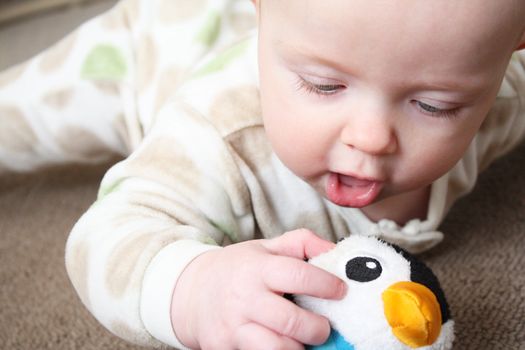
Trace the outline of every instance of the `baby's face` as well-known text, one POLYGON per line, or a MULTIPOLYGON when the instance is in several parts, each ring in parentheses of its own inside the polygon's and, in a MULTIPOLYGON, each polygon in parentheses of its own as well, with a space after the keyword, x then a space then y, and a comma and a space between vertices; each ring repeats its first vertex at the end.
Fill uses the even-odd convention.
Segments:
POLYGON ((456 0, 425 1, 415 0, 382 1, 356 0, 261 0, 259 18, 259 54, 261 101, 265 126, 271 143, 282 162, 331 201, 344 206, 363 207, 385 198, 426 187, 453 167, 463 154, 483 121, 497 94, 510 56, 520 40, 511 6, 500 6, 514 1, 456 0))

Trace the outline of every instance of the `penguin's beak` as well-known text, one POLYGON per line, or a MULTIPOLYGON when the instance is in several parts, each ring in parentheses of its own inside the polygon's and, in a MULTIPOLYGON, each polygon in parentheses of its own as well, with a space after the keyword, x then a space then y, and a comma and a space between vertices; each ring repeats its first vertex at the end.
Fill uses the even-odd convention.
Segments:
POLYGON ((425 346, 433 344, 440 334, 442 318, 441 313, 440 306, 434 294, 430 289, 423 285, 415 282, 404 281, 393 284, 382 293, 382 297, 384 305, 384 312, 387 320, 392 329, 394 335, 403 343, 413 348, 425 346))

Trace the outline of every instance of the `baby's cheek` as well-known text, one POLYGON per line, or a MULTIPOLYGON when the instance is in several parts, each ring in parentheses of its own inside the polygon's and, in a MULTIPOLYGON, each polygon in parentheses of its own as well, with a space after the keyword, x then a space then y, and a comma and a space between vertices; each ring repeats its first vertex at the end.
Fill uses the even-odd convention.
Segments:
POLYGON ((291 170, 297 175, 301 177, 308 177, 317 172, 319 167, 322 166, 322 160, 326 152, 322 147, 322 142, 319 140, 307 130, 293 124, 288 124, 285 122, 272 125, 266 128, 268 137, 271 143, 273 149, 283 164, 291 170))
POLYGON ((445 151, 439 148, 436 148, 427 152, 423 152, 416 157, 412 162, 413 166, 411 167, 412 171, 411 174, 407 174, 408 181, 415 184, 419 187, 427 186, 438 179, 451 170, 463 154, 463 150, 454 149, 445 151))

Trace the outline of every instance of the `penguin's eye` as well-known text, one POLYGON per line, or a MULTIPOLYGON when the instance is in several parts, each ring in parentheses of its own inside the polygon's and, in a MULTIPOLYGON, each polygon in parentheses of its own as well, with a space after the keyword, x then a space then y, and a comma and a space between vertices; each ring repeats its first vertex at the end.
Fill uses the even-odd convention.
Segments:
POLYGON ((349 279, 354 280, 358 282, 369 282, 376 279, 380 276, 382 272, 382 268, 380 263, 376 259, 368 257, 357 257, 348 261, 346 265, 346 274, 349 279))

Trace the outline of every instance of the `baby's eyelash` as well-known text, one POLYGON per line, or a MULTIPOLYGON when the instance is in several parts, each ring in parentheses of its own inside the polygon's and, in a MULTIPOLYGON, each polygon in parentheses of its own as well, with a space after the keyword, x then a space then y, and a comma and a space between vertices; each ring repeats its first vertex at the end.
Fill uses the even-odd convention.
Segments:
POLYGON ((329 96, 334 94, 344 87, 343 85, 331 84, 315 84, 306 80, 303 77, 298 77, 296 85, 298 90, 303 90, 308 93, 312 93, 319 96, 329 96))
POLYGON ((460 109, 461 108, 444 109, 440 109, 436 107, 426 103, 419 101, 415 100, 417 101, 414 101, 418 109, 419 110, 423 113, 427 115, 429 115, 433 117, 446 118, 454 118, 458 116, 460 109))
MULTIPOLYGON (((326 97, 335 94, 340 90, 346 87, 344 85, 336 84, 315 84, 299 76, 296 83, 297 90, 301 90, 305 91, 309 94, 313 94, 322 97, 326 97)), ((416 100, 411 101, 415 104, 417 109, 422 113, 431 117, 449 119, 456 118, 459 114, 461 108, 441 109, 429 104, 416 100)))

